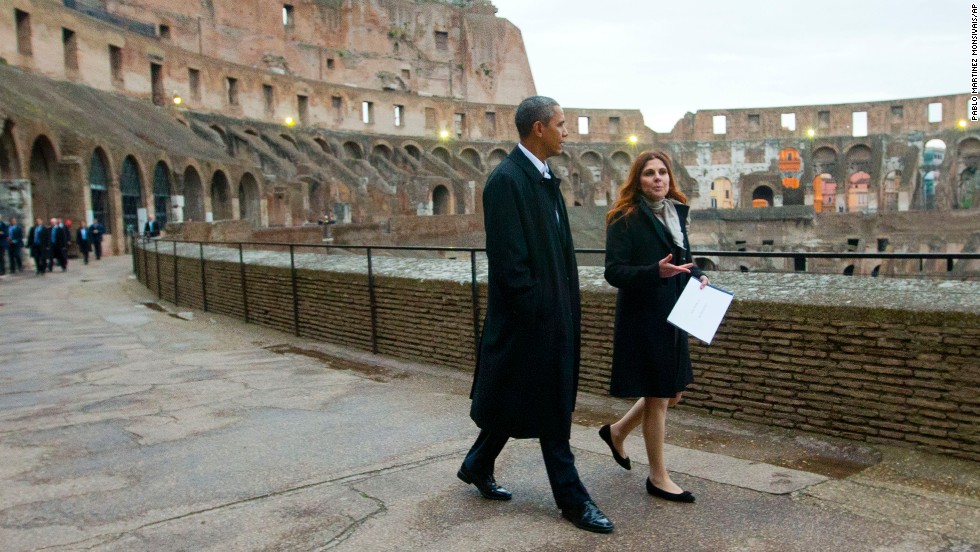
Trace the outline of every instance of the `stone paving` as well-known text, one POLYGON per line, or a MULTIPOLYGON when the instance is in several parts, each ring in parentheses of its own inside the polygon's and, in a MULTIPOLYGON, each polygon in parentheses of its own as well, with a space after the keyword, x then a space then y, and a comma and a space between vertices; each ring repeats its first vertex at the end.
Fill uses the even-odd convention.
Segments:
POLYGON ((162 303, 130 277, 131 259, 119 256, 39 277, 29 273, 0 278, 0 527, 0 551, 51 550, 434 550, 975 551, 980 549, 980 469, 979 465, 893 447, 878 447, 711 418, 681 409, 671 413, 667 457, 676 481, 699 496, 696 505, 679 505, 650 498, 643 490, 646 460, 639 435, 631 436, 626 445, 636 465, 630 473, 617 468, 595 431, 626 408, 627 402, 581 394, 572 441, 580 472, 595 500, 618 526, 612 535, 595 535, 574 529, 555 509, 536 442, 512 440, 498 461, 497 479, 515 493, 513 502, 489 502, 455 478, 455 471, 477 431, 468 417, 470 374, 439 367, 408 363, 280 333, 203 312, 186 313, 162 303))

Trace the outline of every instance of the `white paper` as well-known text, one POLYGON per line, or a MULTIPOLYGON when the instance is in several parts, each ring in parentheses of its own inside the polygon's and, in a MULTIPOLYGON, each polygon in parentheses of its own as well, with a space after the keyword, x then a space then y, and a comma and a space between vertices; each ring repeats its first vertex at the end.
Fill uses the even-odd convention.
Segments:
POLYGON ((691 278, 668 317, 667 321, 697 338, 706 344, 710 344, 733 299, 732 293, 710 285, 701 290, 699 280, 691 278))

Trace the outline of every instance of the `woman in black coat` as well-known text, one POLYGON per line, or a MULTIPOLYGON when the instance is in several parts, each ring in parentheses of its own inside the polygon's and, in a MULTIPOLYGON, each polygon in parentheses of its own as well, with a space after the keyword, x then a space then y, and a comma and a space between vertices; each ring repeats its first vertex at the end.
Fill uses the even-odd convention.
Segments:
POLYGON ((693 380, 687 333, 668 323, 667 318, 690 277, 700 279, 703 288, 709 280, 692 262, 686 226, 689 210, 686 197, 677 187, 669 157, 661 152, 643 152, 632 163, 628 178, 607 218, 605 279, 619 290, 617 297, 612 374, 610 393, 617 397, 641 397, 622 419, 600 429, 600 436, 609 446, 617 462, 627 469, 631 468, 629 458, 622 454, 624 438, 642 423, 644 439, 650 463, 650 471, 646 486, 651 495, 679 502, 694 502, 694 495, 683 490, 672 481, 664 465, 663 452, 666 413, 669 406, 677 404, 684 390, 693 380))

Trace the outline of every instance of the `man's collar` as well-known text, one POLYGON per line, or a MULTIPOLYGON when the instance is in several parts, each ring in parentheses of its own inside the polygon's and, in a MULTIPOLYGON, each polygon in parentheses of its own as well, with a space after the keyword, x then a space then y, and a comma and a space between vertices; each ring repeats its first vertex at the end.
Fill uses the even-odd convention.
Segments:
POLYGON ((539 159, 527 149, 524 145, 519 142, 518 147, 532 163, 537 170, 539 174, 550 178, 550 170, 545 162, 539 159))

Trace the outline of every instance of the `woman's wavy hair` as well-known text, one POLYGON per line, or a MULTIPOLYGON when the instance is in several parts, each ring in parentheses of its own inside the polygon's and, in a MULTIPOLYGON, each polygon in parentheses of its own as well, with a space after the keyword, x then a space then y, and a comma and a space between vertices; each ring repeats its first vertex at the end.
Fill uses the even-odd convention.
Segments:
POLYGON ((659 151, 646 151, 639 154, 632 163, 625 183, 620 189, 618 198, 611 209, 607 214, 606 220, 607 226, 611 225, 621 218, 631 215, 638 209, 642 194, 640 179, 644 167, 651 159, 658 159, 663 162, 666 167, 670 180, 667 198, 676 200, 687 205, 688 199, 680 190, 672 168, 671 160, 666 153, 659 151))

